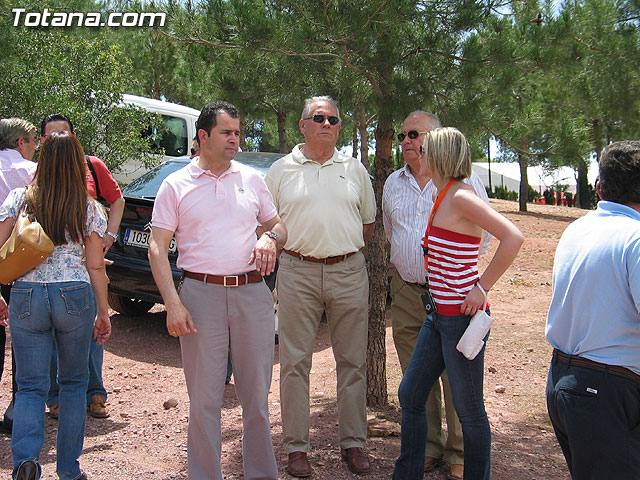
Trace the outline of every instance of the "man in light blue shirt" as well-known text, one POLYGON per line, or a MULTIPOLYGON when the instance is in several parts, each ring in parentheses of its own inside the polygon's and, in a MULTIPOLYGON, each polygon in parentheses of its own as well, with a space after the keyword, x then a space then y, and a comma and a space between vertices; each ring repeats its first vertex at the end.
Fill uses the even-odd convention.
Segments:
POLYGON ((610 145, 604 150, 600 163, 600 180, 598 192, 602 199, 597 209, 572 223, 562 235, 556 251, 553 275, 553 295, 547 319, 546 335, 554 350, 547 386, 547 407, 555 432, 574 480, 611 478, 632 480, 640 477, 640 141, 622 141, 610 145))

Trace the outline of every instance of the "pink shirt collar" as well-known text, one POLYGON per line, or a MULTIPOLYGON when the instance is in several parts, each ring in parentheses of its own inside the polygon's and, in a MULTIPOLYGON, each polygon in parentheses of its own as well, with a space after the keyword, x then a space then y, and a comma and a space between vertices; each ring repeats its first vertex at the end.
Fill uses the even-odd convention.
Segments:
POLYGON ((235 160, 231 160, 229 168, 222 173, 221 175, 217 176, 213 174, 208 170, 202 169, 198 164, 199 156, 195 156, 187 166, 187 169, 189 173, 193 178, 197 178, 204 174, 213 177, 220 178, 229 174, 238 173, 239 169, 237 164, 235 160))

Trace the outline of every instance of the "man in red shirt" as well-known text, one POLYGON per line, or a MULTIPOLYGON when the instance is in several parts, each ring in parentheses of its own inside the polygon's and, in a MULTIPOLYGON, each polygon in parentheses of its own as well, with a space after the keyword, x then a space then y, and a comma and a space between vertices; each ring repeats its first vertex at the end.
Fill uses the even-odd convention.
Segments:
MULTIPOLYGON (((87 164, 86 180, 88 193, 96 200, 108 203, 109 207, 107 230, 103 238, 103 245, 105 254, 117 238, 117 233, 124 210, 125 202, 118 184, 114 179, 104 163, 95 156, 86 156, 87 164)), ((103 345, 98 345, 93 338, 91 346, 89 360, 89 381, 87 389, 87 400, 90 415, 96 418, 105 418, 109 416, 109 411, 105 404, 107 393, 102 381, 103 345)), ((71 120, 62 114, 50 114, 41 122, 41 141, 45 140, 47 136, 55 132, 59 133, 66 132, 76 136, 71 120)), ((58 408, 57 361, 57 353, 54 348, 51 364, 51 387, 47 401, 50 415, 57 418, 58 408)))

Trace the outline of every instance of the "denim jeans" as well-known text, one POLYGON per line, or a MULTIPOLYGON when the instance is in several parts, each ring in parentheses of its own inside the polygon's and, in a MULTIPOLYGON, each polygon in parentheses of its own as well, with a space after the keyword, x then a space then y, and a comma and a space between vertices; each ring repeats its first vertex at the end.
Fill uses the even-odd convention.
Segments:
POLYGON ((37 460, 44 442, 44 408, 50 381, 50 361, 54 340, 51 329, 55 329, 55 339, 58 349, 60 396, 59 420, 57 439, 57 472, 60 480, 75 480, 81 475, 78 458, 82 451, 85 426, 86 406, 85 395, 88 379, 88 357, 96 311, 95 301, 91 285, 85 282, 38 283, 26 282, 16 282, 12 289, 10 305, 10 326, 16 361, 16 376, 18 391, 16 395, 12 442, 14 478, 18 467, 25 460, 37 460))
MULTIPOLYGON (((104 345, 98 345, 96 340, 92 335, 88 365, 89 369, 89 380, 86 395, 87 405, 91 403, 91 397, 94 395, 99 395, 106 401, 107 397, 107 393, 103 383, 102 374, 102 370, 104 350, 104 345)), ((51 358, 50 371, 50 388, 46 403, 49 406, 59 403, 59 387, 57 379, 58 370, 57 353, 57 349, 55 343, 54 344, 51 358)))
POLYGON ((484 406, 483 389, 484 347, 473 361, 469 361, 455 348, 469 323, 471 316, 445 316, 437 314, 427 316, 421 330, 411 360, 400 385, 398 393, 402 412, 401 447, 400 457, 396 461, 393 478, 397 480, 424 479, 425 450, 427 437, 427 426, 425 402, 433 386, 446 367, 448 374, 455 408, 463 429, 465 466, 464 477, 471 479, 490 479, 490 458, 491 436, 490 427, 484 406))

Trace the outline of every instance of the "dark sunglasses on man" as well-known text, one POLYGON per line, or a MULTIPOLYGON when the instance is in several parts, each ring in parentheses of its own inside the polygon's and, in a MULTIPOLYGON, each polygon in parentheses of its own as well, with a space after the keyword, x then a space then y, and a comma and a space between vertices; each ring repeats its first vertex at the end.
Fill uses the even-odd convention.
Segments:
POLYGON ((407 136, 412 140, 418 138, 421 134, 425 134, 429 132, 421 132, 414 130, 412 130, 406 133, 399 133, 397 136, 398 140, 401 144, 404 140, 407 136))
POLYGON ((331 126, 333 126, 337 125, 340 121, 339 117, 334 116, 330 116, 326 117, 325 115, 320 114, 316 114, 311 117, 307 117, 303 119, 306 120, 312 119, 315 123, 322 124, 325 122, 325 119, 329 119, 328 120, 331 126))

